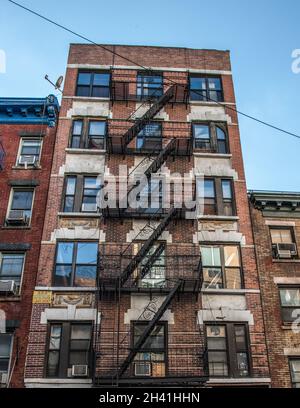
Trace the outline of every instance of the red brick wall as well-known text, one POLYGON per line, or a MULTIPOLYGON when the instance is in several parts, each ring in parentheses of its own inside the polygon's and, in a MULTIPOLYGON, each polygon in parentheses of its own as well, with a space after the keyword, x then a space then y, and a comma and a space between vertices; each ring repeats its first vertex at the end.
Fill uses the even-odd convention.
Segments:
POLYGON ((20 297, 11 299, 11 298, 0 297, 0 308, 6 312, 6 318, 9 320, 20 320, 20 327, 16 330, 14 338, 14 348, 11 361, 14 364, 18 347, 18 360, 15 365, 10 386, 13 387, 23 387, 23 382, 27 343, 29 333, 31 310, 32 294, 35 286, 38 267, 38 260, 48 192, 49 181, 55 138, 55 129, 48 128, 40 125, 0 125, 0 135, 6 153, 5 168, 0 174, 0 243, 27 243, 32 246, 26 253, 25 263, 20 297), (4 225, 11 188, 8 182, 15 179, 30 180, 35 180, 40 184, 36 187, 35 193, 31 223, 30 228, 22 229, 7 229, 4 225), (30 169, 26 170, 12 169, 16 162, 20 139, 19 132, 32 132, 35 134, 39 132, 44 132, 41 160, 41 169, 30 169))

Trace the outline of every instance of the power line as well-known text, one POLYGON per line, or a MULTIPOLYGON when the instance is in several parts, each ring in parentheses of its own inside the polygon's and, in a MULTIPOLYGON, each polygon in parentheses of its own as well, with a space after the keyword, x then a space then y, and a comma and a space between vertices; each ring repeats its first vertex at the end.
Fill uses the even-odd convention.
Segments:
MULTIPOLYGON (((115 51, 110 49, 105 46, 96 43, 83 35, 76 32, 61 24, 56 22, 41 14, 17 2, 12 0, 8 0, 9 2, 46 21, 74 35, 96 46, 117 56, 145 70, 154 72, 151 68, 147 67, 120 54, 115 51)), ((247 118, 257 122, 263 125, 291 136, 300 139, 300 135, 294 133, 286 130, 262 120, 238 110, 229 105, 225 103, 222 103, 211 98, 206 95, 206 99, 210 101, 218 104, 221 106, 226 106, 226 108, 235 112, 247 118)), ((168 78, 168 82, 176 85, 182 86, 182 85, 173 80, 169 79, 168 78)), ((193 92, 202 96, 200 91, 193 90, 193 92)))

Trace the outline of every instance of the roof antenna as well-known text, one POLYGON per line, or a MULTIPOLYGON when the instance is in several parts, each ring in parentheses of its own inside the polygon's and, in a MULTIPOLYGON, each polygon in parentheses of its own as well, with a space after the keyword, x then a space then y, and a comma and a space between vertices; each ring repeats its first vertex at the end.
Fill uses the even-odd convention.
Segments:
POLYGON ((63 81, 63 76, 59 76, 59 77, 55 83, 52 82, 49 78, 47 74, 46 74, 44 78, 53 86, 54 86, 54 88, 58 90, 62 93, 62 90, 60 89, 63 81))

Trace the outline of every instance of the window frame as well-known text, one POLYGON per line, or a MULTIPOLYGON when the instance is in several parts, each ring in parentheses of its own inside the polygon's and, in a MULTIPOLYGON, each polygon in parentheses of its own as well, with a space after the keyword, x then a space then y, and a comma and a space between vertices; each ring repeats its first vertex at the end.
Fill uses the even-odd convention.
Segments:
POLYGON ((2 270, 3 255, 23 255, 22 269, 20 274, 20 278, 18 287, 18 291, 17 296, 19 296, 21 295, 23 279, 24 277, 25 264, 26 260, 26 251, 0 251, 0 280, 15 280, 16 275, 14 275, 14 278, 8 279, 7 278, 3 279, 1 274, 2 270))
POLYGON ((72 121, 70 129, 69 138, 68 148, 73 149, 96 150, 106 150, 106 146, 108 134, 108 123, 107 118, 85 117, 72 117, 72 121), (103 137, 103 149, 98 149, 91 147, 89 142, 90 140, 89 131, 91 122, 98 122, 105 123, 105 131, 103 137), (73 133, 74 129, 74 125, 77 121, 82 123, 81 134, 79 135, 75 135, 73 133), (80 137, 79 147, 72 147, 74 135, 75 137, 80 137))
POLYGON ((299 361, 300 363, 300 357, 298 356, 289 356, 288 361, 289 365, 290 379, 292 387, 293 388, 300 388, 300 379, 299 382, 294 382, 293 379, 291 366, 291 362, 295 360, 299 361), (299 384, 299 387, 296 387, 295 384, 299 384))
POLYGON ((1 355, 0 359, 3 360, 8 360, 7 369, 7 371, 1 371, 0 369, 0 373, 2 373, 6 374, 10 373, 12 357, 14 344, 14 333, 12 332, 8 332, 4 333, 0 333, 0 337, 3 336, 9 336, 10 338, 10 349, 9 353, 8 358, 2 357, 1 355))
POLYGON ((155 71, 155 73, 144 71, 139 71, 137 72, 136 81, 136 92, 137 100, 144 101, 150 99, 159 99, 164 93, 164 76, 162 71, 155 71), (161 79, 161 86, 159 87, 152 87, 154 88, 147 86, 150 82, 146 83, 143 79, 146 77, 160 77, 161 79), (145 89, 155 89, 155 90, 159 89, 161 91, 156 95, 152 95, 152 96, 148 94, 145 95, 145 89), (143 81, 139 81, 139 76, 141 76, 142 80, 143 81), (140 90, 140 95, 139 92, 139 88, 140 90))
POLYGON ((72 326, 79 325, 83 325, 90 326, 91 333, 90 346, 88 359, 88 364, 89 372, 87 377, 75 377, 78 378, 92 378, 93 362, 93 349, 92 347, 94 335, 94 322, 89 320, 76 321, 74 320, 67 321, 59 320, 61 321, 54 320, 48 322, 47 326, 47 330, 46 355, 44 367, 44 378, 73 378, 72 376, 68 376, 68 370, 70 355, 70 346, 71 334, 72 326), (61 327, 61 335, 59 353, 58 372, 58 376, 48 376, 48 366, 50 350, 51 327, 56 325, 61 327))
POLYGON ((224 102, 224 88, 223 84, 222 75, 210 75, 204 74, 198 73, 200 74, 192 73, 194 74, 189 74, 188 82, 189 86, 189 98, 190 102, 202 102, 207 103, 207 102, 216 104, 224 102), (201 89, 191 88, 191 79, 193 78, 200 78, 205 80, 205 89, 199 90, 201 89), (209 88, 209 79, 217 79, 220 81, 221 89, 217 91, 209 88), (197 91, 197 96, 201 97, 199 93, 203 92, 204 93, 205 91, 205 97, 202 98, 204 99, 195 99, 191 97, 193 91, 197 91), (212 99, 210 96, 209 92, 215 92, 220 93, 220 97, 215 101, 211 100, 212 99), (207 97, 209 94, 209 100, 207 97))
POLYGON ((111 71, 107 70, 92 70, 78 69, 76 80, 75 91, 75 96, 81 98, 93 98, 110 99, 111 95, 111 84, 112 78, 111 71), (109 83, 107 86, 101 85, 93 85, 95 73, 96 74, 109 74, 109 83), (83 73, 84 75, 84 73, 91 74, 91 77, 89 85, 78 85, 79 75, 83 73), (95 88, 107 88, 108 90, 108 96, 93 96, 93 89, 95 88), (89 95, 83 96, 85 95, 78 95, 78 87, 79 87, 82 86, 89 87, 89 95))
MULTIPOLYGON (((73 174, 65 174, 64 181, 62 196, 61 207, 61 212, 65 214, 72 214, 76 213, 87 214, 92 214, 99 215, 99 208, 95 211, 82 211, 82 207, 84 195, 84 187, 86 178, 93 178, 97 179, 100 175, 90 174, 73 174), (75 187, 73 210, 72 212, 68 211, 64 211, 65 208, 66 198, 69 194, 66 194, 68 181, 69 178, 76 178, 75 187)), ((99 191, 102 189, 100 184, 99 191)), ((97 194, 96 196, 96 205, 97 203, 97 194)))
MULTIPOLYGON (((33 214, 33 210, 35 198, 35 194, 36 190, 35 187, 29 187, 23 186, 25 187, 19 186, 12 186, 11 188, 8 205, 7 207, 6 220, 9 218, 9 214, 13 209, 11 208, 12 206, 15 191, 28 192, 26 191, 32 192, 32 199, 31 206, 30 215, 26 224, 22 224, 18 225, 14 224, 14 225, 9 224, 10 229, 11 228, 19 228, 30 227, 31 225, 33 214)), ((20 211, 30 211, 28 210, 20 209, 20 211)))
MULTIPOLYGON (((240 322, 232 321, 219 323, 215 321, 204 321, 205 333, 205 338, 207 354, 207 364, 209 369, 208 357, 209 349, 208 347, 207 326, 225 326, 226 341, 227 359, 228 375, 224 376, 214 376, 209 373, 209 377, 214 378, 248 378, 252 376, 253 370, 252 364, 251 345, 250 339, 249 326, 247 322, 240 322), (236 355, 239 352, 244 352, 247 354, 248 372, 248 376, 243 376, 238 374, 239 372, 237 363, 238 363, 236 355), (246 351, 239 351, 236 344, 235 327, 238 326, 243 326, 245 331, 246 351)), ((212 351, 217 351, 213 349, 212 351)))
MULTIPOLYGON (((39 154, 36 160, 35 164, 27 164, 27 167, 33 168, 32 167, 40 166, 42 154, 43 142, 43 137, 32 136, 22 136, 20 139, 19 145, 16 162, 15 165, 18 167, 25 168, 25 164, 23 164, 19 163, 20 158, 22 156, 23 143, 26 142, 31 141, 29 142, 35 141, 40 142, 39 154)), ((23 155, 25 156, 35 156, 37 155, 23 155)))
POLYGON ((299 301, 299 306, 284 306, 282 305, 281 296, 281 290, 287 290, 292 289, 299 290, 300 293, 300 285, 278 285, 278 289, 279 301, 281 316, 283 326, 284 325, 291 325, 294 321, 297 318, 289 319, 291 320, 286 320, 284 316, 285 316, 284 310, 292 310, 291 315, 295 309, 300 311, 300 303, 299 301))
MULTIPOLYGON (((224 242, 220 243, 214 242, 213 244, 210 242, 200 242, 200 255, 202 247, 207 248, 218 248, 219 250, 221 265, 212 268, 221 269, 222 288, 212 288, 206 287, 203 289, 208 289, 217 290, 221 289, 236 290, 245 289, 244 272, 242 257, 241 246, 239 243, 231 243, 233 242, 228 243, 224 242), (240 277, 241 287, 236 289, 228 288, 227 289, 226 269, 238 269, 238 267, 229 267, 225 265, 225 247, 233 247, 237 248, 239 257, 240 265, 239 267, 240 271, 240 277)), ((211 265, 205 266, 202 262, 202 269, 212 267, 211 265)), ((204 284, 204 278, 203 280, 203 286, 204 284)))
POLYGON ((229 143, 228 130, 227 126, 225 122, 200 121, 193 121, 192 124, 191 129, 193 142, 193 146, 195 151, 211 153, 222 154, 230 154, 229 147, 229 143), (209 139, 204 139, 209 141, 209 149, 198 147, 196 145, 196 141, 199 139, 195 137, 195 125, 203 125, 208 127, 209 135, 209 139), (225 152, 220 152, 219 149, 217 130, 218 127, 224 132, 225 136, 225 152))
MULTIPOLYGON (((164 349, 152 349, 148 348, 143 350, 144 345, 137 354, 140 352, 151 353, 164 353, 164 359, 163 361, 165 369, 165 377, 168 376, 169 363, 168 360, 168 321, 159 321, 155 326, 153 330, 158 326, 164 326, 164 349)), ((148 322, 149 321, 135 320, 130 321, 131 331, 131 342, 130 340, 131 349, 135 349, 134 348, 135 331, 134 330, 136 325, 143 325, 147 326, 148 322)), ((143 375, 136 376, 134 369, 135 360, 132 361, 130 370, 132 376, 136 378, 160 378, 158 377, 153 377, 152 372, 152 365, 151 368, 151 376, 141 376, 143 375)), ((151 362, 151 358, 149 361, 151 362)), ((148 360, 143 360, 146 361, 148 360)))
POLYGON ((291 261, 294 259, 299 259, 299 255, 298 246, 296 240, 295 228, 292 226, 288 226, 280 225, 278 226, 274 225, 270 225, 268 229, 269 231, 269 235, 271 244, 272 254, 272 259, 275 260, 273 259, 277 260, 278 258, 275 253, 275 249, 276 243, 273 243, 272 239, 272 235, 271 231, 274 230, 286 230, 290 231, 292 241, 289 243, 294 243, 296 247, 297 253, 298 254, 294 255, 289 259, 287 260, 291 261))
POLYGON ((97 283, 98 275, 99 244, 97 240, 69 240, 57 240, 56 242, 55 253, 52 271, 52 287, 63 287, 67 288, 70 287, 75 288, 73 287, 84 288, 81 286, 75 285, 76 273, 76 265, 85 265, 87 264, 77 264, 76 261, 78 250, 78 244, 83 243, 97 243, 97 257, 95 266, 96 268, 95 282, 95 286, 88 286, 92 289, 96 287, 97 283), (56 269, 57 265, 70 265, 61 263, 57 264, 57 259, 58 253, 59 243, 70 243, 74 244, 72 256, 71 270, 70 281, 70 285, 64 286, 56 285, 55 281, 56 277, 56 269))
MULTIPOLYGON (((203 215, 213 217, 217 216, 226 217, 233 217, 237 215, 236 201, 235 197, 234 180, 228 177, 214 177, 208 176, 210 177, 204 177, 204 181, 209 180, 213 180, 214 184, 215 194, 215 204, 216 214, 205 214, 205 195, 203 196, 204 202, 203 215), (232 215, 225 215, 225 198, 223 197, 222 184, 223 181, 229 181, 231 188, 231 197, 232 195, 231 201, 232 215)), ((205 188, 203 192, 205 193, 205 188)))
POLYGON ((163 124, 161 120, 158 120, 154 121, 154 120, 145 125, 145 127, 137 134, 136 139, 136 146, 135 148, 139 151, 152 151, 156 149, 160 150, 162 148, 163 132, 163 124), (155 125, 159 127, 160 136, 149 136, 139 134, 142 133, 148 125, 155 125), (155 149, 154 147, 150 147, 144 146, 147 141, 153 143, 154 141, 155 145, 155 149), (139 143, 142 139, 143 145, 139 148, 139 143))

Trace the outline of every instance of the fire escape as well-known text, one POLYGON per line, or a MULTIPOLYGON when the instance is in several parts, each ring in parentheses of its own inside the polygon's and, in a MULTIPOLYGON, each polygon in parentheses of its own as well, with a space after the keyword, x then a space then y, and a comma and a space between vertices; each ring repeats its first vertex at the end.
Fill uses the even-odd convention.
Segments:
MULTIPOLYGON (((184 249, 183 254, 176 250, 168 253, 168 245, 162 243, 159 239, 170 223, 175 221, 183 216, 184 210, 175 208, 171 203, 170 208, 162 210, 161 208, 152 212, 133 210, 127 208, 103 209, 102 212, 105 219, 118 217, 123 218, 142 218, 148 220, 145 226, 139 232, 136 238, 128 245, 110 249, 104 248, 99 270, 99 301, 109 294, 113 296, 119 306, 122 293, 127 292, 149 293, 151 297, 158 293, 164 296, 162 303, 151 313, 151 317, 146 320, 146 326, 136 343, 132 346, 127 348, 128 353, 120 351, 124 342, 117 333, 117 339, 112 341, 116 346, 117 361, 113 364, 110 360, 111 369, 101 375, 97 371, 97 359, 105 358, 101 342, 95 345, 95 368, 94 383, 96 387, 107 384, 114 385, 136 383, 141 384, 150 379, 133 378, 132 371, 132 364, 156 326, 173 301, 183 293, 191 293, 197 297, 202 287, 202 269, 199 248, 195 246, 184 249), (163 253, 166 260, 166 277, 156 285, 147 286, 144 282, 152 269, 161 258, 163 253), (135 244, 144 233, 143 244, 135 244)), ((155 101, 145 114, 140 118, 118 139, 110 138, 108 146, 109 153, 126 154, 128 145, 165 105, 174 99, 177 87, 173 85, 155 101)), ((142 171, 149 181, 152 174, 158 172, 165 161, 170 157, 178 155, 184 155, 189 157, 192 151, 190 141, 187 137, 184 142, 178 138, 170 138, 162 149, 156 149, 143 160, 150 162, 142 171)), ((199 368, 197 376, 190 376, 189 381, 201 383, 205 382, 203 360, 199 357, 199 368)), ((179 376, 166 375, 155 380, 173 385, 179 382, 179 376)), ((199 348, 204 347, 202 333, 199 337, 199 348)), ((134 182, 127 192, 127 197, 136 185, 134 182)), ((147 306, 143 313, 150 311, 147 306)), ((149 382, 154 384, 154 378, 149 382)), ((116 357, 112 355, 112 360, 116 357)))

